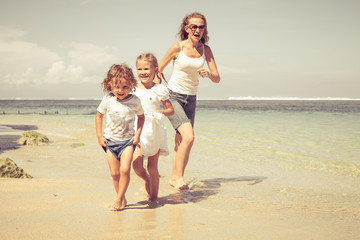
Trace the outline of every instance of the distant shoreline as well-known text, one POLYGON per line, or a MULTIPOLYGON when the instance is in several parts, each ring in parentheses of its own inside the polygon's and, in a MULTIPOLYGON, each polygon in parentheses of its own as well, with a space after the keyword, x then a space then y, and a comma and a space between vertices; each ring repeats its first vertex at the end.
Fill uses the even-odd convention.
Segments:
MULTIPOLYGON (((247 98, 210 99, 198 99, 197 102, 198 110, 206 109, 207 110, 242 111, 261 111, 300 112, 308 111, 309 112, 317 112, 360 113, 360 105, 358 99, 330 98, 272 98, 255 98, 249 97, 247 98)), ((92 115, 96 114, 96 109, 101 100, 71 99, 53 99, 47 100, 33 99, 23 100, 25 99, 3 100, 0 99, 0 115, 16 114, 17 115, 32 114, 49 115, 92 115)))

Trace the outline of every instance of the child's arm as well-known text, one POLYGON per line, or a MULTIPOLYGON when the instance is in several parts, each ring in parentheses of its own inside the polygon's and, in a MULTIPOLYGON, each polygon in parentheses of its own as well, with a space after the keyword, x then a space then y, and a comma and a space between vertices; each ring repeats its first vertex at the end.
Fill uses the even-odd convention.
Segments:
POLYGON ((107 142, 105 138, 103 137, 102 130, 102 125, 103 117, 104 115, 98 112, 97 112, 95 120, 96 133, 98 141, 98 142, 101 146, 106 147, 105 142, 107 142))
POLYGON ((161 110, 154 111, 162 114, 163 114, 168 117, 169 116, 173 115, 174 114, 174 110, 172 105, 170 101, 168 100, 170 99, 166 100, 162 101, 162 102, 165 107, 165 109, 161 110))
POLYGON ((137 130, 134 137, 132 138, 133 142, 133 145, 137 145, 140 141, 140 137, 144 123, 145 118, 144 115, 144 114, 136 116, 138 117, 137 124, 137 130))

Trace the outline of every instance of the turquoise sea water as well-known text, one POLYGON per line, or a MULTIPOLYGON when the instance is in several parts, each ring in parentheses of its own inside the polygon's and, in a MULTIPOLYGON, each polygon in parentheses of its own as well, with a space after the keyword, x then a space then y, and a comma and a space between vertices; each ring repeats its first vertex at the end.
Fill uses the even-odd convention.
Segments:
MULTIPOLYGON (((191 153, 191 166, 188 170, 204 168, 204 162, 206 171, 200 171, 194 174, 200 178, 205 177, 200 174, 237 176, 236 172, 245 168, 249 162, 261 166, 274 166, 289 170, 297 170, 312 171, 354 177, 360 177, 360 101, 336 101, 264 100, 260 101, 254 100, 199 100, 195 123, 195 144, 191 153)), ((6 115, 23 114, 71 115, 77 119, 87 116, 95 115, 96 108, 101 100, 0 100, 0 112, 6 115)), ((172 145, 173 135, 170 125, 167 121, 169 147, 172 145)))
MULTIPOLYGON (((160 181, 159 198, 160 205, 155 209, 149 207, 143 195, 144 182, 132 171, 130 184, 126 195, 129 205, 125 211, 116 213, 105 210, 115 194, 104 151, 97 142, 94 123, 96 107, 101 100, 0 100, 0 129, 5 131, 0 143, 0 154, 13 160, 27 172, 35 177, 30 181, 12 182, 19 186, 9 192, 4 190, 4 196, 16 196, 13 206, 14 216, 5 221, 4 230, 10 227, 19 234, 18 229, 41 230, 51 214, 67 223, 72 219, 72 228, 77 229, 74 236, 80 231, 84 232, 83 238, 98 239, 115 238, 146 238, 150 236, 159 239, 193 239, 193 233, 198 232, 199 239, 265 239, 357 239, 359 235, 360 157, 360 101, 313 101, 247 100, 199 101, 195 121, 195 141, 185 173, 185 179, 190 187, 189 191, 175 191, 168 184, 172 168, 172 154, 160 157, 159 162, 160 181), (30 129, 39 131, 49 137, 51 143, 43 146, 15 146, 21 130, 30 129), (40 206, 45 206, 43 210, 33 214, 31 202, 26 205, 25 199, 35 199, 33 195, 39 195, 40 206), (1 143, 14 141, 14 149, 3 149, 1 143), (9 128, 17 129, 17 136, 6 133, 9 128), (51 209, 63 209, 60 214, 46 210, 51 209), (87 221, 88 217, 95 214, 98 218, 87 221), (36 191, 25 189, 29 183, 36 191), (21 209, 25 211, 20 219, 18 214, 21 209), (20 184, 25 191, 18 192, 20 184), (48 184, 49 189, 43 187, 48 184)), ((169 122, 165 120, 170 152, 174 144, 174 133, 169 122)))
POLYGON ((218 164, 217 171, 224 169, 224 173, 230 169, 235 169, 236 165, 243 166, 248 162, 255 163, 260 166, 264 164, 281 167, 285 169, 301 169, 313 171, 319 171, 350 176, 360 177, 360 113, 305 112, 297 111, 284 112, 274 111, 239 111, 235 112, 211 110, 199 110, 197 121, 197 138, 195 147, 206 149, 200 153, 208 155, 209 159, 215 158, 219 161, 229 161, 229 165, 218 164))

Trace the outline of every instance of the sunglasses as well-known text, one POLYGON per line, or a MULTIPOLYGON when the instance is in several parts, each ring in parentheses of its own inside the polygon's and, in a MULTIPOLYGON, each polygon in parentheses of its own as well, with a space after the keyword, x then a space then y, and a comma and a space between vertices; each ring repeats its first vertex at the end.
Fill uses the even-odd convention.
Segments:
POLYGON ((205 28, 205 25, 201 25, 199 26, 195 24, 191 24, 186 26, 189 27, 192 31, 196 31, 197 29, 202 30, 206 29, 205 28))

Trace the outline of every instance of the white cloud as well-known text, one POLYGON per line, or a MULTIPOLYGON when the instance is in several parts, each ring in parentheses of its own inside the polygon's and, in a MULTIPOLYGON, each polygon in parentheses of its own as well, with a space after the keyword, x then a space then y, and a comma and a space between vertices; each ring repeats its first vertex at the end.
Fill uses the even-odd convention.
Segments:
POLYGON ((44 78, 44 82, 47 83, 57 84, 60 83, 70 83, 82 78, 83 73, 83 69, 79 66, 76 66, 70 65, 66 68, 64 61, 57 61, 52 64, 51 68, 49 68, 44 78))
POLYGON ((69 62, 67 65, 63 60, 55 62, 52 65, 48 70, 44 78, 44 83, 90 83, 99 82, 104 77, 104 73, 116 60, 116 58, 110 54, 107 53, 108 47, 102 47, 87 43, 72 43, 72 48, 68 54, 69 58, 69 62))
POLYGON ((67 53, 62 57, 57 53, 35 43, 26 40, 27 33, 17 28, 6 26, 0 26, 0 82, 11 85, 16 85, 28 83, 35 84, 88 83, 100 82, 110 65, 116 62, 116 58, 108 52, 113 50, 106 46, 99 46, 89 43, 72 43, 69 48, 67 53))
POLYGON ((12 84, 34 83, 38 82, 42 77, 42 73, 52 64, 50 63, 59 59, 59 56, 55 53, 44 47, 38 45, 38 44, 27 41, 26 40, 27 33, 20 29, 9 26, 0 26, 0 82, 14 85, 12 84))
POLYGON ((118 58, 107 52, 113 50, 107 46, 98 46, 93 44, 87 43, 72 43, 72 49, 68 54, 71 59, 71 65, 76 66, 81 66, 84 70, 84 79, 88 79, 95 75, 99 75, 100 72, 101 77, 106 70, 110 67, 110 65, 116 62, 118 58))

